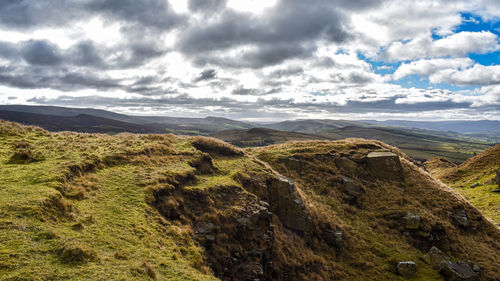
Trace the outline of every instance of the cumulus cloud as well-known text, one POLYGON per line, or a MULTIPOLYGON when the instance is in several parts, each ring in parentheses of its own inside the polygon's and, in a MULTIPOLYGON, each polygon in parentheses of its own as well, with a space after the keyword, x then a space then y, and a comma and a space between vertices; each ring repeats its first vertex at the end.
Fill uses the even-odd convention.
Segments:
POLYGON ((424 59, 408 63, 404 63, 399 66, 393 74, 393 78, 397 80, 410 75, 417 74, 423 77, 429 76, 439 71, 450 69, 462 69, 471 66, 473 63, 472 59, 468 58, 458 58, 456 59, 424 59))
POLYGON ((393 61, 410 60, 424 58, 451 57, 462 57, 470 53, 483 53, 492 52, 500 49, 499 39, 497 35, 488 31, 483 31, 479 32, 459 32, 438 40, 433 40, 429 35, 422 38, 417 38, 405 43, 397 42, 392 43, 382 54, 382 58, 393 61))
POLYGON ((242 67, 262 67, 280 63, 290 58, 310 56, 315 49, 315 40, 324 40, 335 43, 340 43, 345 41, 349 38, 349 34, 344 25, 344 18, 334 3, 327 1, 316 1, 311 3, 295 0, 281 0, 276 6, 261 15, 254 15, 228 10, 211 22, 197 22, 181 35, 177 44, 178 49, 192 59, 197 60, 199 64, 207 63, 216 64, 220 63, 225 66, 242 67), (221 55, 217 52, 240 47, 247 47, 236 54, 226 53, 221 55))
POLYGON ((458 59, 443 59, 421 60, 403 64, 395 71, 393 78, 397 80, 410 75, 415 74, 419 75, 423 77, 428 77, 430 82, 434 84, 447 83, 462 86, 483 86, 496 84, 500 84, 500 66, 496 65, 486 66, 475 63, 470 58, 462 58, 458 59))
POLYGON ((500 65, 488 66, 484 66, 479 64, 475 64, 475 65, 469 68, 463 69, 446 69, 442 70, 430 75, 429 79, 431 83, 448 83, 461 86, 482 86, 489 85, 500 84, 500 65))

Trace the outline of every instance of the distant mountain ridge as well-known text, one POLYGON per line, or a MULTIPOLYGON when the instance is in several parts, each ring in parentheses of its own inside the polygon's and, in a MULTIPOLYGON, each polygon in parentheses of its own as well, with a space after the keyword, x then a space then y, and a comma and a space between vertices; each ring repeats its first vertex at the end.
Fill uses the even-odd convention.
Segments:
MULTIPOLYGON (((148 133, 173 133, 196 134, 193 130, 203 134, 220 130, 235 129, 244 129, 253 127, 252 124, 219 117, 190 118, 182 117, 142 116, 137 116, 121 114, 108 111, 88 108, 71 108, 52 106, 3 105, 0 105, 0 109, 3 113, 1 118, 9 121, 18 122, 27 125, 36 125, 51 131, 55 131, 74 130, 74 127, 78 127, 78 132, 93 132, 94 123, 90 121, 88 130, 86 131, 83 118, 75 118, 80 115, 87 116, 93 116, 101 118, 101 122, 105 125, 109 123, 116 125, 120 128, 119 132, 148 133), (47 116, 62 117, 65 122, 58 122, 54 124, 50 124, 49 120, 57 121, 57 119, 48 118, 47 116), (70 120, 74 121, 78 124, 70 124, 70 120), (124 122, 118 124, 114 121, 124 122), (32 118, 27 118, 30 113, 32 118), (142 125, 140 128, 135 125, 142 125)), ((101 132, 106 133, 103 129, 101 132)))

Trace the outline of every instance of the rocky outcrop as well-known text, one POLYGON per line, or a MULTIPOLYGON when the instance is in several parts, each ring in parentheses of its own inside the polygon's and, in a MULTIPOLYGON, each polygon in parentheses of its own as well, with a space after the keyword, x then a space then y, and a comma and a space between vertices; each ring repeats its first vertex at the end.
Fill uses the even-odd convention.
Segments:
POLYGON ((262 179, 258 177, 252 178, 252 174, 249 178, 243 175, 237 175, 236 180, 242 183, 243 187, 250 192, 256 195, 262 200, 268 203, 270 211, 276 215, 285 227, 301 235, 307 232, 311 227, 312 222, 311 217, 298 193, 296 186, 293 180, 279 175, 262 179))
POLYGON ((425 262, 430 265, 435 269, 439 269, 440 264, 444 261, 448 261, 449 257, 435 246, 433 246, 421 259, 425 262))
POLYGON ((379 179, 385 180, 396 181, 404 181, 404 175, 402 166, 400 162, 399 156, 391 152, 379 151, 374 152, 370 152, 366 157, 366 161, 369 169, 372 175, 379 179))
POLYGON ((474 271, 474 266, 467 263, 461 263, 453 262, 449 261, 442 261, 440 265, 440 273, 448 280, 477 280, 478 276, 478 272, 474 271))
POLYGON ((449 256, 444 253, 436 247, 432 247, 425 256, 422 257, 422 260, 437 270, 448 280, 476 280, 480 273, 481 268, 475 265, 469 263, 459 262, 452 262, 449 256))
POLYGON ((269 205, 256 197, 235 186, 217 186, 204 190, 179 187, 175 189, 168 189, 161 193, 157 193, 158 197, 155 202, 157 208, 166 218, 178 220, 192 226, 194 239, 205 248, 207 261, 216 276, 223 280, 263 280, 268 267, 272 264, 271 260, 275 229, 272 223, 273 215, 269 210, 269 205), (178 213, 175 217, 162 205, 175 205, 178 213))
POLYGON ((269 200, 272 212, 276 214, 284 226, 288 228, 303 234, 310 228, 311 218, 307 211, 301 198, 297 194, 295 188, 295 184, 293 180, 280 176, 278 178, 274 178, 268 181, 269 191, 269 200))

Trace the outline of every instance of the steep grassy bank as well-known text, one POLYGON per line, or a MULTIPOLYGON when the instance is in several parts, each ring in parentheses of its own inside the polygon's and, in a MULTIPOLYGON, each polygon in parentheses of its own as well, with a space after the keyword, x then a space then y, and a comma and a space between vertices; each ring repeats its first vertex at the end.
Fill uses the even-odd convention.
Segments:
POLYGON ((443 280, 443 274, 419 259, 434 245, 449 255, 452 261, 469 261, 482 268, 476 272, 481 280, 497 280, 500 273, 496 263, 500 258, 500 231, 465 200, 420 169, 396 149, 381 143, 356 139, 332 142, 299 142, 243 151, 228 144, 209 138, 166 135, 144 135, 122 134, 114 136, 94 134, 50 133, 41 129, 0 121, 0 280, 272 280, 405 280, 395 269, 398 261, 414 261, 418 265, 414 280, 443 280), (407 221, 408 212, 420 218, 410 226, 407 221), (389 149, 401 156, 385 158, 389 149))
POLYGON ((499 189, 496 179, 497 171, 500 171, 500 144, 493 147, 457 166, 449 163, 446 159, 440 158, 436 158, 429 161, 426 164, 431 174, 445 183, 452 187, 469 200, 489 217, 497 223, 500 223, 500 193, 493 192, 493 190, 499 189))

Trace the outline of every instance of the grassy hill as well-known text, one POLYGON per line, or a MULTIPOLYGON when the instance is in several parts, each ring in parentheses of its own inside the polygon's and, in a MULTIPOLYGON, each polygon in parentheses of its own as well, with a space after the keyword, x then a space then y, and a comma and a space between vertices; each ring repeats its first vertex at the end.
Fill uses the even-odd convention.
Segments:
POLYGON ((497 171, 500 171, 500 144, 497 145, 470 159, 458 166, 447 164, 446 159, 438 158, 430 160, 426 164, 432 175, 454 188, 481 210, 488 216, 498 223, 500 223, 500 194, 491 191, 500 188, 497 184, 495 177, 497 171), (472 188, 470 187, 478 183, 472 188))
POLYGON ((276 130, 294 132, 299 132, 304 133, 315 134, 322 131, 335 129, 344 127, 349 126, 365 126, 366 124, 358 121, 344 120, 315 119, 309 120, 292 120, 269 124, 262 125, 264 127, 276 130))
POLYGON ((223 140, 239 147, 249 147, 264 146, 274 144, 284 143, 288 141, 295 140, 299 141, 302 140, 326 140, 327 138, 322 136, 311 134, 300 133, 281 131, 264 128, 250 128, 252 129, 238 130, 228 130, 212 133, 210 136, 223 140))
POLYGON ((412 280, 444 280, 447 266, 469 266, 452 263, 467 260, 481 268, 474 267, 479 280, 498 280, 500 273, 497 262, 500 258, 500 229, 482 217, 480 212, 458 194, 431 177, 397 149, 380 142, 357 139, 293 142, 268 147, 243 150, 212 138, 164 135, 53 133, 0 120, 0 280, 329 280, 407 280, 395 270, 399 261, 414 261, 418 268, 412 280), (421 259, 434 245, 450 257, 449 263, 441 265, 441 271, 421 259))

